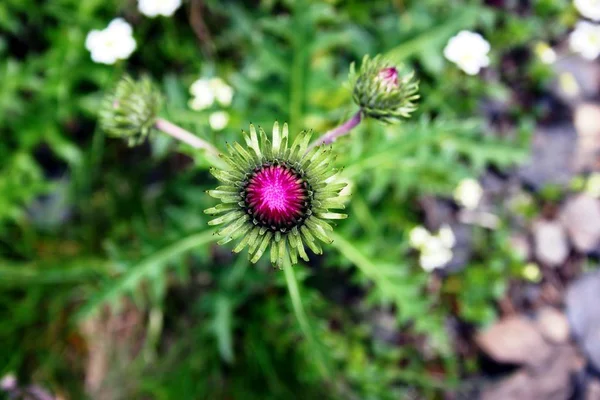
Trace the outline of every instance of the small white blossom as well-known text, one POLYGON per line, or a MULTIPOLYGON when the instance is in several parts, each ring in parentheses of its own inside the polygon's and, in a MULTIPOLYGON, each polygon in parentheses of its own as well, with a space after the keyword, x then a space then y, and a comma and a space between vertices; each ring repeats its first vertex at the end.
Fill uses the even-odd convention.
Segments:
POLYGON ((479 205, 481 198, 483 194, 483 190, 477 180, 469 178, 462 180, 456 188, 454 192, 454 197, 457 202, 461 205, 468 209, 475 209, 479 205))
POLYGON ((227 125, 229 121, 229 116, 227 112, 221 111, 217 111, 219 112, 214 112, 210 114, 209 119, 209 124, 213 130, 220 130, 224 129, 227 125))
POLYGON ((577 9, 581 15, 592 20, 596 21, 600 21, 600 0, 574 0, 574 4, 577 9))
POLYGON ((447 225, 443 225, 436 235, 432 235, 428 230, 421 226, 414 227, 409 233, 409 244, 420 251, 419 264, 424 270, 429 272, 436 268, 440 268, 447 264, 453 257, 452 248, 455 243, 455 237, 451 228, 447 225))
POLYGON ((86 38, 85 46, 91 53, 92 60, 97 63, 109 64, 113 64, 118 60, 127 59, 133 52, 136 48, 136 42, 132 35, 132 27, 126 21, 121 18, 116 18, 103 30, 93 30, 89 32, 86 38))
POLYGON ((428 230, 421 226, 417 226, 412 229, 409 233, 409 241, 410 245, 414 248, 420 248, 426 244, 429 239, 430 239, 431 235, 428 230))
POLYGON ((206 109, 210 107, 214 104, 215 100, 223 106, 228 106, 231 104, 234 93, 233 88, 228 85, 220 78, 216 78, 208 79, 202 78, 195 81, 190 87, 190 91, 192 98, 189 103, 189 107, 197 111, 206 109))
POLYGON ((570 34, 569 41, 571 50, 579 54, 586 59, 591 60, 597 58, 600 54, 600 25, 591 23, 586 21, 581 21, 577 23, 574 31, 570 34))
POLYGON ((455 237, 453 232, 449 225, 443 225, 440 229, 437 236, 443 245, 449 248, 453 247, 455 243, 455 237))
POLYGON ((212 78, 209 83, 214 95, 216 99, 221 105, 226 107, 230 105, 232 101, 234 92, 232 87, 228 85, 220 78, 212 78))
POLYGON ((490 44, 478 33, 463 30, 449 40, 444 50, 444 56, 450 61, 454 63, 467 74, 472 75, 479 73, 480 69, 489 65, 490 61, 488 55, 490 48, 490 44))
POLYGON ((436 268, 440 268, 447 264, 452 259, 453 255, 451 248, 445 245, 439 237, 433 236, 421 250, 419 261, 420 265, 425 271, 429 272, 436 268))
POLYGON ((538 42, 535 46, 534 50, 538 58, 545 64, 553 64, 557 59, 557 55, 553 48, 545 42, 538 42))
POLYGON ((193 96, 189 103, 190 108, 194 110, 198 111, 209 108, 214 104, 215 98, 214 94, 212 90, 208 79, 197 79, 190 87, 190 92, 193 96))
POLYGON ((173 15, 177 9, 181 6, 181 0, 138 0, 138 8, 141 13, 149 17, 155 17, 160 15, 168 17, 173 15))

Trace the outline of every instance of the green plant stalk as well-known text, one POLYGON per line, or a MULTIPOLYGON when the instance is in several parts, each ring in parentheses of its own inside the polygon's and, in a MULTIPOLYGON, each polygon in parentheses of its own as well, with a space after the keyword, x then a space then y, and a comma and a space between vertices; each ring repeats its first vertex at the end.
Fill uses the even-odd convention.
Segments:
POLYGON ((213 155, 218 156, 220 152, 217 148, 210 143, 200 138, 188 131, 162 118, 157 118, 154 124, 155 128, 180 141, 189 145, 194 148, 204 150, 213 155))
POLYGON ((305 25, 309 19, 304 18, 305 10, 309 7, 304 0, 296 0, 293 12, 293 27, 295 33, 293 37, 293 56, 291 68, 290 87, 289 122, 292 133, 299 131, 298 126, 302 120, 304 98, 305 96, 305 74, 308 56, 307 29, 305 25))
POLYGON ((311 328, 301 299, 298 282, 293 269, 287 257, 283 266, 286 282, 292 303, 293 309, 297 320, 303 333, 306 337, 311 347, 315 349, 315 353, 319 355, 317 362, 317 364, 323 377, 328 378, 331 376, 330 371, 327 367, 322 353, 311 328))

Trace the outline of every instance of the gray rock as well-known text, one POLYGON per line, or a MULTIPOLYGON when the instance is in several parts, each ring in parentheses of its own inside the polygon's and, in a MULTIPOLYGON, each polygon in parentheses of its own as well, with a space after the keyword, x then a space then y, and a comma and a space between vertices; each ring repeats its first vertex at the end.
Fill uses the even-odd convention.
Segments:
POLYGON ((568 345, 555 348, 551 357, 544 363, 534 368, 530 367, 525 367, 509 377, 485 389, 482 393, 481 400, 506 400, 510 399, 531 400, 562 400, 569 399, 573 392, 573 387, 570 381, 571 374, 577 367, 577 355, 573 347, 568 345))
POLYGON ((564 206, 561 212, 561 219, 576 249, 586 253, 595 250, 600 240, 600 203, 595 199, 585 194, 581 194, 569 199, 564 206))
POLYGON ((552 92, 564 102, 572 106, 574 106, 583 99, 590 98, 596 96, 600 87, 600 66, 596 63, 592 61, 588 61, 578 56, 572 55, 561 55, 557 61, 553 65, 557 78, 552 87, 552 92), (565 85, 561 84, 569 74, 576 84, 577 93, 565 90, 565 85))
POLYGON ((569 249, 566 232, 561 224, 556 221, 539 220, 534 223, 533 229, 533 233, 535 245, 535 255, 538 260, 546 265, 556 267, 561 265, 566 259, 569 253, 569 249))
POLYGON ((571 284, 567 290, 566 299, 566 311, 572 333, 580 346, 591 365, 598 371, 600 371, 600 308, 599 304, 600 296, 600 270, 585 274, 571 284))
POLYGON ((566 342, 569 337, 569 324, 565 315, 556 309, 549 307, 545 307, 538 311, 536 321, 538 329, 545 339, 556 344, 561 344, 566 342))
POLYGON ((600 158, 600 126, 597 121, 600 121, 600 105, 593 103, 583 103, 576 107, 574 115, 574 122, 578 137, 574 169, 580 172, 588 170, 598 170, 598 161, 600 158))
POLYGON ((523 181, 537 190, 549 184, 564 185, 568 184, 574 176, 573 158, 576 152, 576 146, 577 134, 574 128, 571 124, 564 124, 546 128, 538 128, 533 136, 532 145, 531 160, 519 169, 518 175, 523 181))
POLYGON ((537 365, 543 364, 548 358, 552 352, 551 346, 545 341, 541 334, 537 329, 534 323, 527 319, 519 316, 506 318, 499 321, 486 330, 477 334, 476 338, 476 342, 483 351, 496 361, 502 363, 537 365))

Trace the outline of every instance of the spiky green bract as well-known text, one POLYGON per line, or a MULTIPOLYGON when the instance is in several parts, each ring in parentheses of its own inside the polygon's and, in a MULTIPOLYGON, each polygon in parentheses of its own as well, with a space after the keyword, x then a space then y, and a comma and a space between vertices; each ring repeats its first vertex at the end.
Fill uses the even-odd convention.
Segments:
MULTIPOLYGON (((235 143, 228 145, 228 155, 220 155, 230 168, 226 170, 211 169, 211 173, 223 184, 214 190, 207 191, 209 195, 220 200, 221 204, 207 210, 206 214, 223 214, 209 222, 210 225, 226 225, 216 233, 224 238, 218 244, 224 244, 236 239, 241 239, 232 251, 239 252, 248 246, 250 262, 256 263, 267 250, 272 263, 281 268, 288 258, 292 265, 297 263, 299 258, 308 261, 306 246, 316 254, 322 254, 321 242, 328 243, 332 241, 327 233, 334 229, 327 220, 344 219, 347 215, 330 211, 330 209, 343 209, 345 199, 338 194, 347 184, 335 182, 336 170, 333 166, 332 147, 318 146, 308 150, 311 132, 300 132, 290 145, 287 123, 280 129, 279 123, 275 122, 270 140, 263 129, 250 125, 249 133, 243 130, 246 146, 235 143), (265 179, 272 176, 276 186, 285 181, 277 190, 288 185, 290 193, 278 192, 272 195, 288 202, 289 209, 282 208, 273 210, 275 218, 269 218, 265 203, 257 207, 255 186, 263 184, 265 179)), ((282 204, 272 201, 275 206, 282 204)), ((264 196, 272 196, 271 191, 264 196)), ((272 197, 265 200, 271 201, 272 197)))
POLYGON ((135 80, 127 76, 119 81, 113 91, 106 95, 102 102, 99 116, 100 126, 110 136, 126 139, 131 146, 141 143, 151 131, 162 102, 162 97, 160 93, 154 86, 150 78, 144 77, 139 80, 135 80))
POLYGON ((353 93, 353 99, 360 108, 364 116, 372 118, 388 123, 395 122, 403 118, 408 118, 417 107, 415 102, 419 97, 418 93, 419 87, 418 81, 414 80, 414 71, 397 76, 396 84, 391 84, 382 78, 382 71, 387 69, 402 70, 390 61, 379 55, 373 58, 365 55, 359 70, 356 72, 355 63, 351 64, 349 77, 353 93))

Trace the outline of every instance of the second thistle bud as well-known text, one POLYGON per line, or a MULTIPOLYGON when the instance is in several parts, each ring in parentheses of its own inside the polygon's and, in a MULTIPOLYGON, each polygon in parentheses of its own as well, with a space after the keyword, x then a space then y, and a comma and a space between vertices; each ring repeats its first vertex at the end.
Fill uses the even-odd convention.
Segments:
POLYGON ((100 126, 109 135, 127 140, 130 146, 139 144, 147 137, 153 127, 162 102, 161 94, 154 86, 150 78, 146 77, 136 81, 130 77, 124 77, 118 83, 113 91, 106 95, 102 103, 99 115, 100 126))
POLYGON ((407 73, 401 76, 399 72, 399 68, 380 56, 371 58, 367 55, 363 59, 360 69, 356 71, 354 63, 351 67, 350 76, 353 93, 353 99, 360 108, 364 116, 388 122, 392 122, 408 117, 417 108, 415 102, 419 98, 418 91, 418 83, 414 78, 414 72, 407 73))

